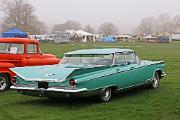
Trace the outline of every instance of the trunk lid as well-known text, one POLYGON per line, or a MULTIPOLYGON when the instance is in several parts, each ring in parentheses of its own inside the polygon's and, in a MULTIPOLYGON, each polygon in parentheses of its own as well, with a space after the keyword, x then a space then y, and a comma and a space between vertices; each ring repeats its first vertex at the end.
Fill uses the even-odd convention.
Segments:
POLYGON ((74 71, 78 69, 84 69, 89 68, 91 67, 83 66, 85 67, 81 66, 77 65, 78 66, 74 65, 70 65, 59 64, 55 65, 50 65, 42 66, 26 67, 20 67, 10 68, 13 72, 17 74, 18 76, 27 81, 39 81, 56 82, 62 82, 66 80, 67 76, 68 76, 74 71))
MULTIPOLYGON (((93 72, 96 71, 100 71, 108 68, 112 68, 109 66, 94 66, 80 65, 62 64, 58 64, 56 65, 50 65, 42 66, 24 67, 20 67, 10 68, 13 72, 17 74, 18 76, 27 81, 38 81, 55 82, 61 82, 65 81, 67 77, 70 77, 80 75, 87 73, 93 72)), ((145 66, 153 64, 162 64, 165 62, 163 61, 153 61, 155 62, 149 61, 141 61, 141 62, 140 66, 145 66)), ((115 65, 114 67, 116 67, 115 65)))

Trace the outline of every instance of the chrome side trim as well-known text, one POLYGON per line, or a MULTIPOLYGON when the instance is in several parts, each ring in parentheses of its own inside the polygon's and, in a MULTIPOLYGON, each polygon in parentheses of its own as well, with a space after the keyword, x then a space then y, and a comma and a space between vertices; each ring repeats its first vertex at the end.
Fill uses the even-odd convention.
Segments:
POLYGON ((149 79, 142 83, 134 85, 128 87, 124 87, 117 89, 118 91, 121 90, 130 88, 135 87, 136 87, 147 84, 148 82, 152 82, 153 78, 149 79))
POLYGON ((52 92, 60 92, 75 93, 80 92, 87 91, 87 88, 75 89, 64 89, 50 88, 47 89, 34 87, 20 87, 12 86, 9 88, 16 90, 23 90, 38 91, 45 91, 49 92, 47 91, 52 92))
MULTIPOLYGON (((130 69, 130 68, 126 70, 123 70, 118 72, 109 73, 110 74, 101 75, 93 78, 91 78, 86 80, 83 80, 77 83, 82 83, 86 81, 90 81, 90 80, 93 80, 98 78, 101 78, 102 77, 110 76, 110 75, 119 74, 119 73, 123 73, 123 72, 131 71, 137 69, 153 65, 155 64, 160 64, 163 63, 164 61, 159 61, 159 63, 153 63, 145 66, 141 66, 136 68, 130 69)), ((162 70, 158 68, 158 69, 154 70, 157 71, 157 70, 162 70)), ((151 76, 154 77, 154 76, 151 76)), ((153 74, 153 75, 155 75, 153 74)), ((155 73, 155 72, 154 72, 155 73)), ((166 74, 165 74, 166 75, 166 74)))

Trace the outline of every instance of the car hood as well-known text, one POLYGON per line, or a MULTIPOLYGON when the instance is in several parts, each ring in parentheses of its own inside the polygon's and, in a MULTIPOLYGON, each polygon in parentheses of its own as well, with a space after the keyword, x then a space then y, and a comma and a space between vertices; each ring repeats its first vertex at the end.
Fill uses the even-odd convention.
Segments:
POLYGON ((23 79, 27 81, 42 81, 57 82, 61 82, 65 81, 68 76, 74 71, 78 69, 94 68, 93 67, 95 66, 89 66, 77 65, 73 65, 65 64, 67 65, 62 64, 58 64, 56 65, 51 65, 41 66, 25 67, 20 67, 10 68, 14 73, 23 79))

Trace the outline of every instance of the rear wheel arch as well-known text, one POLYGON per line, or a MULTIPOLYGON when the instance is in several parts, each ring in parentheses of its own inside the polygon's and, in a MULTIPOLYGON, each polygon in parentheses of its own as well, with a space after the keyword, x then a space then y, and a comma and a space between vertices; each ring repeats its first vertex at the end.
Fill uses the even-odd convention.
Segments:
POLYGON ((117 90, 117 86, 111 86, 111 89, 112 93, 116 92, 117 90))

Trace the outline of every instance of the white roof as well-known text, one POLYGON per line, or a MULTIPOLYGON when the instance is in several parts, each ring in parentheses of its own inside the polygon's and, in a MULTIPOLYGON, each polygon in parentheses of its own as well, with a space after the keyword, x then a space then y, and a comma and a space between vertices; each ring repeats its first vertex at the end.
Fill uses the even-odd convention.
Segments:
POLYGON ((154 37, 150 34, 151 35, 147 35, 146 37, 143 38, 156 38, 158 37, 154 37))
POLYGON ((66 30, 65 32, 72 34, 73 34, 77 31, 73 30, 66 30))
POLYGON ((172 39, 176 40, 180 40, 180 34, 176 33, 178 34, 173 34, 171 35, 172 39))
POLYGON ((76 34, 89 36, 93 36, 93 34, 86 32, 82 30, 77 30, 79 31, 75 31, 76 34))
POLYGON ((122 34, 116 37, 123 37, 132 38, 132 36, 128 34, 122 34))

